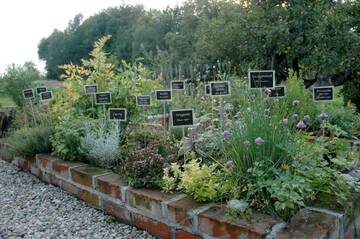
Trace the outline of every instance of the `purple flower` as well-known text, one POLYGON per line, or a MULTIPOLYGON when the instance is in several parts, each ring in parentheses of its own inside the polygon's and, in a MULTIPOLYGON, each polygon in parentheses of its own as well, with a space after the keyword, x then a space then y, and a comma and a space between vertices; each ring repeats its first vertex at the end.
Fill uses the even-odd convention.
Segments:
POLYGON ((301 121, 295 126, 299 129, 305 129, 306 128, 306 124, 302 121, 301 121))
POLYGON ((295 115, 294 113, 292 117, 294 121, 298 121, 299 119, 299 115, 295 113, 295 115))
POLYGON ((288 121, 289 122, 288 118, 284 118, 282 121, 284 125, 288 125, 288 121))
POLYGON ((255 139, 255 144, 260 145, 264 144, 266 142, 260 137, 259 137, 255 139))
POLYGON ((296 107, 300 105, 300 101, 298 100, 294 100, 292 103, 293 106, 296 107))
POLYGON ((307 123, 309 122, 311 118, 310 117, 309 115, 305 115, 303 119, 304 122, 307 123))
POLYGON ((231 135, 229 131, 227 130, 226 129, 223 133, 223 135, 226 141, 227 140, 229 139, 231 135))
POLYGON ((328 115, 326 113, 322 112, 319 116, 319 118, 323 121, 328 118, 328 115))

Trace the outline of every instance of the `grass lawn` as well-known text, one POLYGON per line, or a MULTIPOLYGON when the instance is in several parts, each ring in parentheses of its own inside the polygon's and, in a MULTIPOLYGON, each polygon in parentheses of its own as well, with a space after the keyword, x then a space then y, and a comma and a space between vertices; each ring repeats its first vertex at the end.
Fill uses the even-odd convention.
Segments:
POLYGON ((15 104, 9 96, 5 94, 0 92, 0 106, 5 107, 11 106, 15 106, 15 104))

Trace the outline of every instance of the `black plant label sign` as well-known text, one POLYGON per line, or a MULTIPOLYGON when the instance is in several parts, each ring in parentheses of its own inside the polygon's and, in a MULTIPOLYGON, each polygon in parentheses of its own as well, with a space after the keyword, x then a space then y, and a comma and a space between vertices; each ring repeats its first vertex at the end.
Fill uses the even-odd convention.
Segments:
POLYGON ((25 99, 33 99, 34 97, 34 93, 33 89, 25 89, 27 90, 23 90, 23 95, 25 99))
POLYGON ((51 100, 53 96, 51 91, 45 91, 47 92, 42 92, 40 95, 42 101, 49 100, 51 100))
POLYGON ((94 85, 85 85, 84 87, 85 89, 85 93, 89 95, 91 94, 95 94, 98 93, 98 85, 96 84, 92 84, 94 85))
POLYGON ((137 96, 136 99, 137 105, 140 106, 150 106, 151 104, 151 96, 149 95, 140 95, 142 96, 137 96))
POLYGON ((270 71, 263 70, 261 71, 249 71, 249 84, 251 89, 266 88, 274 88, 275 86, 275 71, 269 70, 270 71))
POLYGON ((286 91, 285 86, 278 86, 273 89, 271 89, 271 93, 270 93, 269 97, 274 98, 276 98, 285 97, 286 93, 286 91))
POLYGON ((230 82, 226 81, 220 81, 218 82, 211 82, 210 85, 210 90, 211 96, 225 96, 230 95, 230 82))
POLYGON ((111 93, 107 92, 102 92, 104 93, 96 93, 95 96, 95 101, 97 105, 106 105, 111 104, 111 93))
POLYGON ((45 87, 37 87, 36 90, 37 94, 41 94, 42 92, 46 92, 47 90, 47 88, 45 87))
POLYGON ((127 121, 127 109, 123 108, 110 108, 109 111, 109 119, 115 121, 127 121))
POLYGON ((328 86, 330 87, 314 87, 313 89, 313 93, 314 101, 330 101, 334 100, 334 87, 332 86, 328 86))
POLYGON ((185 109, 183 110, 175 110, 171 111, 172 121, 172 126, 174 127, 178 127, 193 126, 194 124, 194 111, 191 109, 185 109))
POLYGON ((160 91, 156 91, 156 99, 159 101, 171 101, 172 97, 171 91, 169 90, 158 90, 160 91))
POLYGON ((172 81, 171 84, 171 89, 174 90, 184 90, 185 88, 185 82, 183 81, 172 81))

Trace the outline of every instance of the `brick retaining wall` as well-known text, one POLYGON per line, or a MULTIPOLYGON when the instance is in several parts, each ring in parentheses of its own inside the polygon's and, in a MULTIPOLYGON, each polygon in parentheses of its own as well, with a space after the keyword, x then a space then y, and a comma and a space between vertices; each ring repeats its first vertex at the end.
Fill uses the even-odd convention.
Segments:
POLYGON ((120 221, 147 231, 157 237, 163 239, 196 239, 200 238, 209 239, 221 238, 228 239, 258 239, 262 238, 271 239, 352 239, 360 237, 360 217, 352 223, 346 223, 345 215, 321 209, 311 208, 302 209, 295 215, 287 226, 276 233, 276 229, 283 222, 270 216, 255 213, 250 221, 238 219, 232 219, 227 216, 225 206, 221 204, 200 204, 184 194, 180 193, 172 194, 164 193, 158 190, 136 189, 126 186, 121 179, 121 176, 110 171, 79 163, 62 161, 55 157, 39 153, 36 157, 16 157, 13 162, 23 170, 31 173, 46 182, 59 187, 94 207, 114 216, 120 221))

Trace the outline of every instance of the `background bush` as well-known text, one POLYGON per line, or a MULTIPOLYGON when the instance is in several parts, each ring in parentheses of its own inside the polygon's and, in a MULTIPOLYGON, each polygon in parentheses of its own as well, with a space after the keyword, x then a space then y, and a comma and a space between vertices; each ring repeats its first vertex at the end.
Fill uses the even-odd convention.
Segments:
POLYGON ((40 79, 40 74, 33 63, 28 62, 21 66, 17 66, 13 65, 7 68, 4 74, 0 79, 2 81, 2 85, 7 95, 9 95, 14 102, 15 102, 17 106, 22 107, 24 106, 25 102, 23 95, 23 90, 31 87, 34 82, 40 79))

